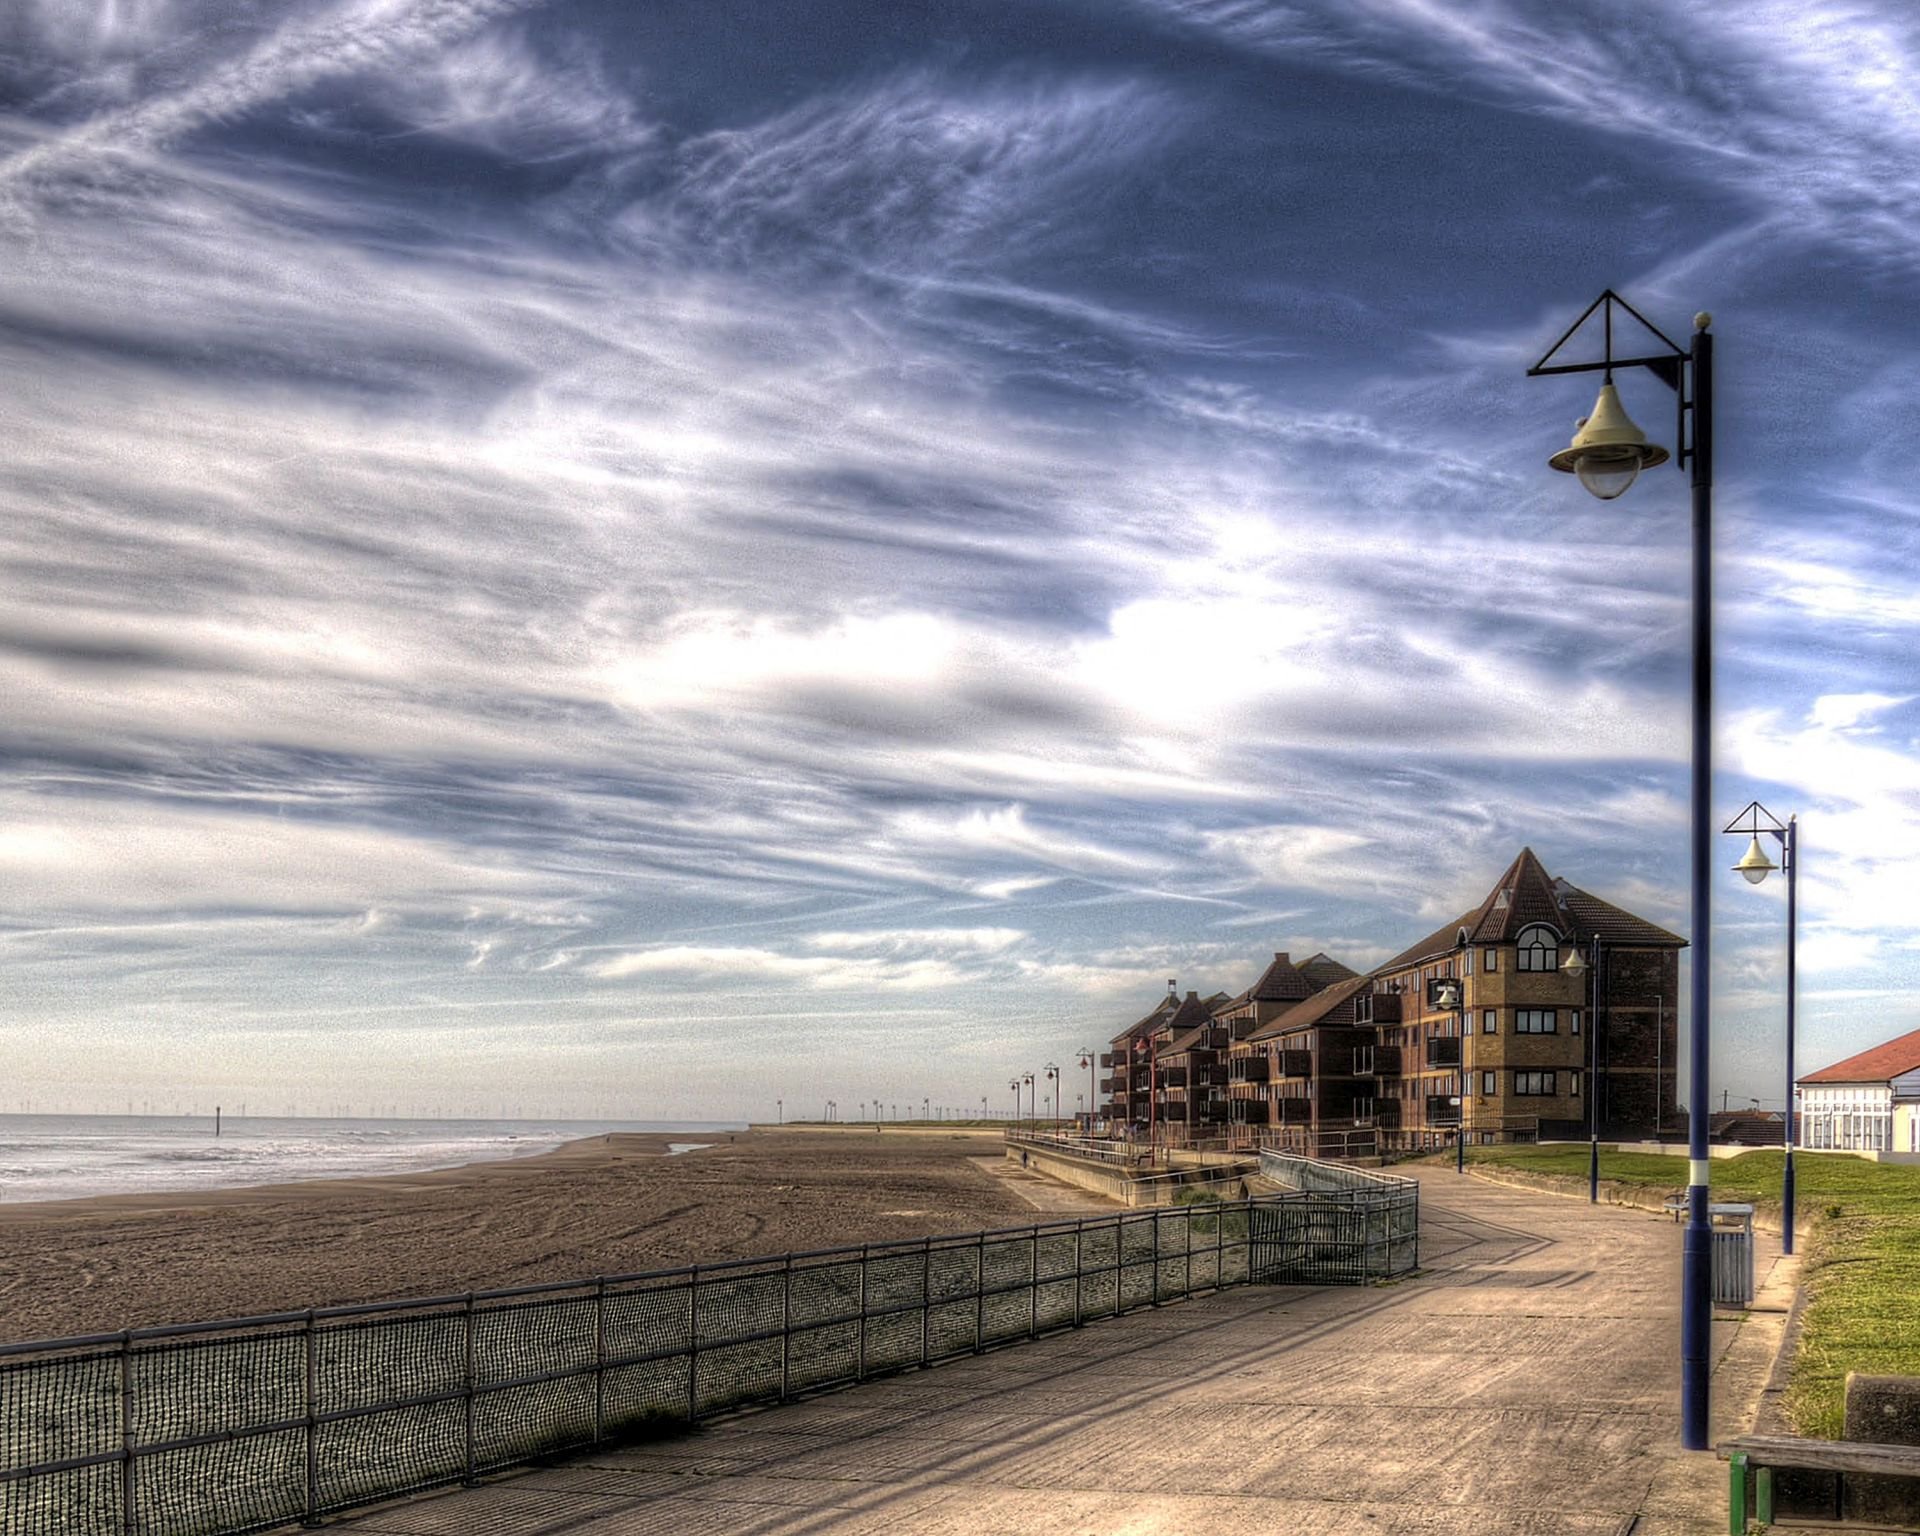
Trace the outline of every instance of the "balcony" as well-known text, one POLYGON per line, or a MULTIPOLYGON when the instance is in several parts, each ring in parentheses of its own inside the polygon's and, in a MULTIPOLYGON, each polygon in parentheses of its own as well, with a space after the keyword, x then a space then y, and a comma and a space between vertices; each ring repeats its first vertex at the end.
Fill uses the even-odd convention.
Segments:
POLYGON ((1356 1127, 1386 1129, 1396 1129, 1400 1127, 1402 1106, 1399 1100, 1389 1098, 1356 1101, 1353 1123, 1356 1127))
POLYGON ((1276 1075, 1283 1077, 1310 1077, 1312 1073, 1312 1051, 1303 1049, 1286 1049, 1275 1052, 1276 1075))
POLYGON ((1264 1125, 1268 1123, 1269 1115, 1269 1107, 1265 1102, 1255 1099, 1236 1098, 1230 1102, 1230 1115, 1233 1124, 1264 1125))
POLYGON ((1215 1062, 1195 1065, 1191 1070, 1192 1083, 1197 1087, 1226 1087, 1229 1082, 1229 1070, 1226 1063, 1215 1062))
POLYGON ((1124 1052, 1106 1052, 1099 1056, 1099 1066, 1104 1069, 1110 1069, 1125 1065, 1126 1057, 1124 1052))
POLYGON ((1126 1093, 1128 1085, 1128 1079, 1124 1076, 1116 1076, 1100 1080, 1099 1087, 1101 1093, 1109 1095, 1117 1095, 1126 1093))
POLYGON ((1160 1089, 1173 1089, 1184 1090, 1188 1082, 1188 1069, 1183 1067, 1165 1067, 1159 1068, 1154 1080, 1160 1089))
POLYGON ((1461 1104, 1455 1100, 1451 1102, 1447 1096, 1429 1094, 1426 1098, 1426 1121, 1429 1126, 1459 1126, 1461 1119, 1461 1104))
POLYGON ((1356 1000, 1356 1022, 1362 1026, 1385 1025, 1396 1025, 1403 1022, 1403 999, 1400 994, 1367 992, 1359 995, 1356 1000))
POLYGON ((1304 1096, 1279 1098, 1272 1103, 1273 1123, 1284 1125, 1305 1125, 1310 1123, 1312 1118, 1312 1101, 1304 1096))
POLYGON ((1230 1057, 1228 1064, 1230 1081, 1236 1083, 1263 1083, 1269 1080, 1269 1058, 1263 1054, 1247 1054, 1230 1057))
POLYGON ((1461 1039, 1457 1037, 1433 1037, 1425 1042, 1425 1060, 1427 1068, 1458 1068, 1461 1063, 1461 1039))
POLYGON ((1268 1093, 1264 1084, 1240 1081, 1229 1084, 1228 1094, 1231 1099, 1246 1101, 1263 1101, 1268 1093))
POLYGON ((1402 1048, 1398 1046, 1377 1046, 1360 1046, 1355 1048, 1353 1071, 1356 1076, 1383 1077, 1399 1077, 1402 1072, 1402 1048))

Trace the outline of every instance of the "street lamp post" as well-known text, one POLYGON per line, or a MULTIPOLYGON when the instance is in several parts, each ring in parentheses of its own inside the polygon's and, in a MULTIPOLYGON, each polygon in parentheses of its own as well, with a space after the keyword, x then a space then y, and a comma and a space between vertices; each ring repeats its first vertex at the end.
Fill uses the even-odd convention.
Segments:
POLYGON ((784 1125, 784 1099, 776 1098, 777 1116, 777 1124, 784 1125))
POLYGON ((1028 1119, 1033 1128, 1037 1132, 1037 1090, 1034 1073, 1029 1072, 1022 1074, 1022 1081, 1027 1090, 1028 1104, 1028 1119))
POLYGON ((1097 1100, 1095 1089, 1094 1064, 1096 1059, 1095 1052, 1091 1048, 1082 1048, 1078 1054, 1078 1064, 1089 1072, 1089 1088, 1085 1102, 1087 1110, 1086 1134, 1091 1137, 1096 1116, 1097 1100))
POLYGON ((1691 471, 1692 532, 1691 609, 1692 765, 1689 852, 1690 891, 1689 1148, 1688 1219, 1683 1239, 1681 1315, 1682 1439, 1687 1450, 1709 1446, 1711 1283, 1708 1128, 1709 1120, 1710 928, 1712 647, 1711 642, 1712 403, 1713 341, 1708 313, 1696 313, 1689 350, 1680 348, 1608 288, 1528 371, 1529 376, 1602 371, 1603 384, 1592 415, 1582 420, 1571 445, 1548 460, 1552 468, 1575 474, 1592 494, 1609 501, 1626 491, 1641 469, 1668 461, 1668 451, 1650 443, 1626 415, 1613 388, 1614 368, 1645 367, 1676 393, 1678 466, 1691 471), (1555 364, 1552 359, 1597 309, 1603 312, 1605 349, 1602 362, 1555 364), (1662 353, 1616 358, 1612 351, 1615 308, 1627 313, 1666 348, 1662 353))
POLYGON ((1056 1131, 1060 1113, 1059 1083, 1060 1069, 1050 1061, 1043 1070, 1046 1077, 1049 1081, 1049 1090, 1051 1117, 1055 1123, 1056 1131))
MULTIPOLYGON (((1597 1204, 1597 1189, 1599 1178, 1597 1127, 1597 1009, 1593 1000, 1593 990, 1597 983, 1600 938, 1596 934, 1592 941, 1595 952, 1594 962, 1587 961, 1575 947, 1561 969, 1577 981, 1583 981, 1591 971, 1596 980, 1588 985, 1586 998, 1588 1059, 1585 1090, 1590 1145, 1589 1178, 1590 1203, 1597 1204)), ((1660 1092, 1656 1073, 1656 1100, 1660 1092)))
POLYGON ((1790 815, 1784 827, 1756 800, 1723 830, 1728 833, 1746 833, 1752 838, 1749 848, 1734 868, 1750 883, 1758 885, 1774 870, 1784 867, 1787 879, 1786 1080, 1783 1187, 1783 1254, 1794 1254, 1795 1175, 1794 1151, 1797 882, 1798 861, 1797 816, 1790 815), (1775 865, 1768 857, 1759 840, 1763 831, 1781 844, 1782 865, 1775 865))

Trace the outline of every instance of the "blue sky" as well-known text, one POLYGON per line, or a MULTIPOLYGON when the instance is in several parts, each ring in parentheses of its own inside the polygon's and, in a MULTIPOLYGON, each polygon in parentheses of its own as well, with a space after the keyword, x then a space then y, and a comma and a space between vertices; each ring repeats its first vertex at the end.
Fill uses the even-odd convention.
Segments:
MULTIPOLYGON (((1810 1066, 1920 1024, 1920 502, 1914 495, 1920 22, 1897 4, 1651 5, 1151 0, 936 5, 348 0, 333 6, 203 0, 29 1, 0 17, 0 698, 0 1022, 13 1098, 77 1108, 136 1101, 667 1116, 1006 1099, 1008 1077, 1107 1040, 1165 987, 1239 990, 1275 949, 1372 965, 1477 900, 1524 843, 1571 881, 1685 932, 1687 487, 1670 468, 1604 505, 1543 465, 1591 405, 1592 379, 1525 379, 1524 369, 1605 285, 1678 337, 1704 307, 1719 338, 1717 808, 1723 821, 1753 797, 1802 816, 1802 1057, 1810 1066)), ((1717 884, 1714 1091, 1778 1101, 1785 893, 1717 884)), ((1672 396, 1646 375, 1621 379, 1628 409, 1670 444, 1672 396)))

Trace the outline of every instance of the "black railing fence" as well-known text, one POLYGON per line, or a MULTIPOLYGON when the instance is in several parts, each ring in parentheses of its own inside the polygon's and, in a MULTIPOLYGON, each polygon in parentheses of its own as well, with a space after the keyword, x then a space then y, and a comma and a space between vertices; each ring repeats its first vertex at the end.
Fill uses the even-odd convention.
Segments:
POLYGON ((927 1363, 1213 1289, 1253 1282, 1355 1284, 1401 1272, 1408 1261, 1378 1192, 1344 1190, 1277 1195, 586 1281, 0 1346, 0 1531, 9 1536, 236 1536, 495 1471, 553 1452, 594 1445, 927 1363))

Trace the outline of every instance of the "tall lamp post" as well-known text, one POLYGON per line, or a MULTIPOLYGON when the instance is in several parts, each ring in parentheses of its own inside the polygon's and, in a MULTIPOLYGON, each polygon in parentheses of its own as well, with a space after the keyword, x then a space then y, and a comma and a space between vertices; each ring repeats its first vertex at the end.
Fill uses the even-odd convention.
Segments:
POLYGON ((1689 349, 1681 349, 1609 288, 1593 302, 1528 372, 1529 376, 1602 371, 1604 380, 1592 414, 1581 421, 1570 445, 1549 458, 1551 468, 1574 474, 1593 495, 1610 501, 1628 489, 1640 471, 1668 461, 1668 450, 1649 442, 1622 407, 1612 382, 1615 368, 1646 368, 1676 393, 1678 467, 1691 470, 1692 534, 1691 611, 1692 744, 1690 854, 1689 1137, 1688 1219, 1683 1240, 1681 1314, 1682 1438, 1686 1449, 1708 1449, 1711 1298, 1708 1129, 1709 1120, 1710 918, 1712 645, 1711 640, 1712 335, 1710 314, 1696 313, 1689 349), (1553 359, 1596 310, 1602 311, 1606 347, 1601 362, 1555 363, 1553 359), (1616 308, 1636 320, 1666 350, 1644 355, 1614 357, 1613 326, 1616 308))
MULTIPOLYGON (((1584 1000, 1586 1005, 1588 1057, 1585 1090, 1590 1146, 1589 1175, 1589 1202, 1597 1205, 1597 1188, 1599 1180, 1599 1166, 1597 1128, 1597 1085, 1596 1080, 1598 1019, 1590 987, 1584 1000)), ((1596 934, 1592 941, 1596 959, 1591 963, 1574 947, 1561 969, 1578 982, 1584 980, 1591 971, 1597 977, 1599 938, 1596 934)), ((1660 1092, 1656 1073, 1656 1100, 1660 1092)))
POLYGON ((1021 1082, 1017 1077, 1009 1082, 1009 1089, 1014 1094, 1015 1104, 1014 1124, 1017 1131, 1021 1117, 1020 1107, 1021 1097, 1021 1082))
POLYGON ((1783 1188, 1783 1254, 1793 1255, 1795 1196, 1794 1149, 1797 880, 1797 816, 1790 816, 1784 826, 1755 800, 1723 831, 1751 835, 1750 847, 1734 867, 1750 883, 1758 885, 1773 871, 1784 867, 1787 880, 1786 1079, 1783 1188), (1782 865, 1770 861, 1759 839, 1763 831, 1781 844, 1782 865))
POLYGON ((1022 1074, 1022 1081, 1026 1087, 1028 1100, 1028 1119, 1037 1133, 1037 1088, 1034 1074, 1029 1072, 1022 1074))
POLYGON ((1049 1081, 1050 1107, 1056 1130, 1060 1114, 1059 1080, 1061 1071, 1056 1064, 1048 1063, 1043 1070, 1046 1077, 1049 1081))
POLYGON ((1089 1072, 1089 1087, 1086 1100, 1087 1112, 1086 1134, 1091 1137, 1098 1103, 1095 1091, 1094 1063, 1096 1059, 1095 1052, 1089 1048, 1083 1048, 1078 1053, 1078 1064, 1089 1072))

